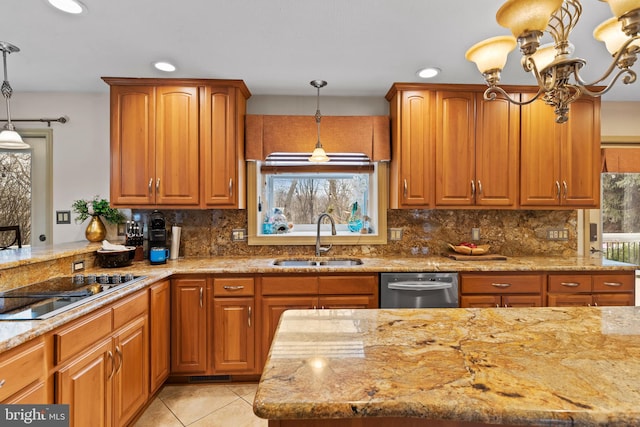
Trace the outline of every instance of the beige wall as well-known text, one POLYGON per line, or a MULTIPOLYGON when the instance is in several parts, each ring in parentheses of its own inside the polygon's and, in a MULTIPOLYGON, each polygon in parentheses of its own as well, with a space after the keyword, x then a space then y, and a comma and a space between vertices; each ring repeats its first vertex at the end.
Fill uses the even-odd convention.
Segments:
MULTIPOLYGON (((640 137, 640 102, 603 102, 601 110, 601 134, 604 136, 636 136, 640 137)), ((637 87, 631 89, 638 90, 637 87)))

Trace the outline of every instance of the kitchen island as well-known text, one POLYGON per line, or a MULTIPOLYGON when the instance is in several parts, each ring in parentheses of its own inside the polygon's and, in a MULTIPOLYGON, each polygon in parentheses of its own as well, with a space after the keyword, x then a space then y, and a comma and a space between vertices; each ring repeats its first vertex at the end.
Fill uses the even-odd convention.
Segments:
POLYGON ((284 313, 267 360, 254 402, 254 411, 259 416, 270 420, 270 427, 325 426, 468 426, 491 425, 630 426, 640 424, 640 307, 590 307, 570 308, 550 307, 546 308, 476 309, 319 310, 293 310, 284 313))

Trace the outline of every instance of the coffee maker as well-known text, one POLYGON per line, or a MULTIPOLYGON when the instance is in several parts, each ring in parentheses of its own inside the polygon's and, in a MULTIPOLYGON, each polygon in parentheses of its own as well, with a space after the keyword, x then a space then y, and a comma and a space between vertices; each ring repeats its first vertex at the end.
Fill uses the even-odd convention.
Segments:
POLYGON ((166 223, 164 215, 156 209, 150 215, 149 219, 148 240, 148 258, 151 259, 150 254, 151 248, 166 248, 167 244, 167 236, 166 223))

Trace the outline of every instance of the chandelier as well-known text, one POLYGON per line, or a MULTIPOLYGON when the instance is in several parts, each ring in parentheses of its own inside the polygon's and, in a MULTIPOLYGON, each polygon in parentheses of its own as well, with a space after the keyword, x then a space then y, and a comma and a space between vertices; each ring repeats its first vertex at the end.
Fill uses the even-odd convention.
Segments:
POLYGON ((582 95, 598 97, 608 92, 620 77, 625 85, 636 81, 636 73, 631 69, 640 50, 640 0, 600 0, 608 3, 614 16, 601 24, 594 30, 594 38, 603 42, 613 57, 613 61, 600 79, 587 83, 578 74, 587 61, 572 56, 573 46, 568 37, 581 16, 582 6, 579 0, 509 0, 497 11, 496 20, 500 25, 510 29, 514 36, 501 36, 488 39, 474 45, 466 53, 466 58, 476 64, 489 87, 484 94, 484 100, 495 100, 499 95, 518 105, 528 104, 540 98, 554 109, 557 124, 568 121, 569 105, 582 95), (521 64, 526 72, 531 72, 535 77, 539 88, 535 96, 527 101, 518 101, 512 98, 499 86, 500 74, 506 63, 507 56, 515 47, 518 43, 522 54, 521 64), (553 43, 541 46, 540 41, 545 31, 553 38, 553 43), (590 88, 610 78, 609 83, 599 90, 590 88))

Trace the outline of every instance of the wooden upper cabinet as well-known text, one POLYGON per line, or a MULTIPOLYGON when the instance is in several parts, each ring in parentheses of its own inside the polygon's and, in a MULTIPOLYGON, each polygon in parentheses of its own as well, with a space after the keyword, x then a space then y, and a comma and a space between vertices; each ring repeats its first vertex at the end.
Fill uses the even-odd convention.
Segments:
POLYGON ((117 207, 147 207, 154 206, 184 208, 245 208, 244 125, 246 99, 251 95, 243 82, 236 80, 188 79, 151 79, 103 78, 111 87, 111 204, 117 207))
POLYGON ((594 208, 599 206, 600 190, 600 99, 583 97, 571 104, 568 123, 555 124, 555 115, 552 107, 539 100, 522 107, 521 174, 520 203, 525 207, 551 207, 560 206, 594 208))
POLYGON ((398 91, 391 101, 392 153, 390 184, 390 207, 395 208, 423 208, 431 205, 433 181, 432 177, 433 151, 432 120, 433 92, 426 91, 398 91))
POLYGON ((517 202, 517 191, 519 148, 519 107, 503 99, 484 101, 482 93, 449 91, 438 91, 436 98, 436 162, 436 206, 463 206, 514 207, 517 202))
POLYGON ((203 171, 202 196, 204 205, 215 207, 244 208, 246 204, 246 198, 244 188, 245 184, 244 147, 244 130, 243 119, 246 108, 246 98, 234 87, 204 87, 204 110, 201 125, 201 167, 203 171))

